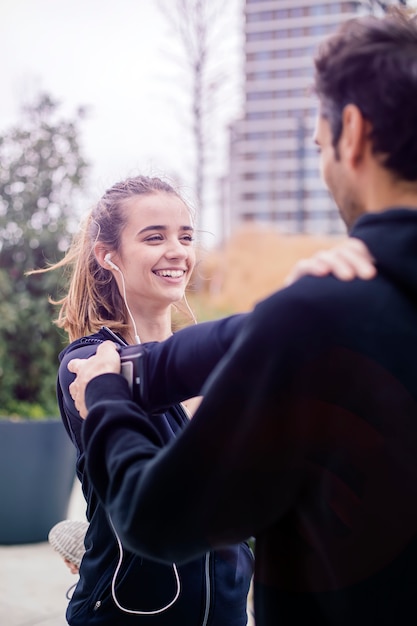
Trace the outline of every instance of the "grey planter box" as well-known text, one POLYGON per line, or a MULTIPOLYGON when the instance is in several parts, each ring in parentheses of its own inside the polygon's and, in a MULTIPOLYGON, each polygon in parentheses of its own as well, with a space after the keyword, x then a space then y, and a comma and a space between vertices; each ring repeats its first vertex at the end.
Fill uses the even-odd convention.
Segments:
POLYGON ((75 449, 60 420, 30 421, 22 421, 0 420, 0 544, 6 545, 30 543, 46 541, 50 528, 59 521, 66 518, 70 498, 75 476, 75 449))

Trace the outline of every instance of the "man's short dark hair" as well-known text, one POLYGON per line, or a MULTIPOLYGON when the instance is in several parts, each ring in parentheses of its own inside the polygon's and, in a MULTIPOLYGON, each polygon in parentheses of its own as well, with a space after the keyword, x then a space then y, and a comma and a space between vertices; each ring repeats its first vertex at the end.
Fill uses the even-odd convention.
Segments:
POLYGON ((347 104, 355 104, 372 126, 371 138, 374 154, 380 155, 384 166, 402 179, 417 182, 417 17, 397 8, 382 18, 367 16, 345 22, 336 33, 321 44, 315 59, 315 89, 321 104, 321 113, 330 123, 333 145, 337 147, 342 127, 342 111, 347 104))

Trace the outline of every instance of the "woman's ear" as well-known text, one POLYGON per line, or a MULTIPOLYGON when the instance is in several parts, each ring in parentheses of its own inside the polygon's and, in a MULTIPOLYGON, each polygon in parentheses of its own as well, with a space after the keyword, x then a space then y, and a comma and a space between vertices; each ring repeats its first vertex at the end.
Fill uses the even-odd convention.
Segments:
POLYGON ((97 242, 94 247, 94 254, 99 265, 103 268, 110 271, 110 267, 107 260, 105 259, 106 255, 110 252, 102 243, 98 242, 97 242))

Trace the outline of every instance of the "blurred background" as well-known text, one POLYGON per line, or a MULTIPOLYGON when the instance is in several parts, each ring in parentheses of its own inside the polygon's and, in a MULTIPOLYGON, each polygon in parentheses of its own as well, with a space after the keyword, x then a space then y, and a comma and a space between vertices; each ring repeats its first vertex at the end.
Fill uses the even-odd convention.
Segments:
POLYGON ((50 324, 55 314, 46 297, 58 295, 62 277, 49 275, 26 278, 25 271, 60 259, 81 217, 109 186, 122 178, 141 173, 169 178, 197 211, 200 261, 190 298, 200 320, 251 308, 255 302, 279 286, 295 261, 346 236, 337 209, 320 179, 317 153, 312 140, 317 105, 311 90, 314 53, 319 42, 343 21, 365 13, 383 14, 391 5, 416 6, 414 0, 138 0, 2 0, 0 7, 0 43, 2 95, 0 105, 0 412, 56 411, 54 385, 57 355, 66 339, 50 324))

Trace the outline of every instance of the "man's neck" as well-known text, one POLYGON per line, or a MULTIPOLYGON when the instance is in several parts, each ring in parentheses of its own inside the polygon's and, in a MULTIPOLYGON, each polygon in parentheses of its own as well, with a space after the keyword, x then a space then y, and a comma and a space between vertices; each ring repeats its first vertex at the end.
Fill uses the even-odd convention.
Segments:
POLYGON ((382 168, 373 179, 369 181, 364 190, 364 200, 365 212, 371 213, 374 212, 380 212, 392 207, 403 207, 417 210, 417 183, 403 180, 399 180, 382 168))

